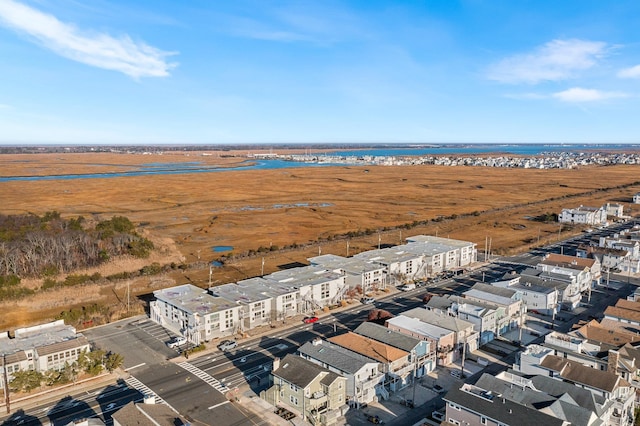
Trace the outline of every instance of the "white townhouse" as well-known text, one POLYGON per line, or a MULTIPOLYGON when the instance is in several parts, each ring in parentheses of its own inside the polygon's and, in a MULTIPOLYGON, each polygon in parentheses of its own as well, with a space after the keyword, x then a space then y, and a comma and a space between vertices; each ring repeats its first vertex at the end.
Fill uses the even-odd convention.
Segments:
POLYGON ((607 220, 607 210, 603 207, 586 207, 581 205, 579 207, 571 209, 563 209, 557 218, 560 223, 583 224, 590 225, 599 225, 605 223, 607 220))
POLYGON ((373 250, 357 254, 353 258, 364 259, 384 265, 387 273, 396 284, 427 279, 445 271, 459 270, 469 266, 477 261, 477 251, 474 243, 432 236, 418 235, 406 238, 407 243, 402 245, 383 249, 373 250))
POLYGON ((493 282, 492 285, 497 287, 506 288, 518 291, 522 294, 522 300, 528 311, 533 311, 545 315, 552 315, 560 310, 562 304, 560 295, 563 289, 567 287, 567 283, 548 281, 543 278, 535 276, 524 276, 513 273, 508 273, 499 281, 493 282))
POLYGON ((348 258, 332 254, 324 254, 307 259, 312 265, 322 267, 344 275, 347 284, 350 290, 360 289, 363 294, 372 291, 385 288, 387 281, 387 268, 380 263, 357 257, 348 258))
POLYGON ((522 293, 518 291, 507 288, 501 288, 487 284, 481 283, 477 283, 469 290, 463 293, 464 298, 472 302, 487 302, 504 307, 504 312, 498 312, 497 319, 497 333, 500 335, 508 331, 521 326, 524 320, 524 312, 526 308, 522 301, 522 293))
MULTIPOLYGON (((477 248, 475 243, 464 241, 440 237, 424 235, 417 235, 406 238, 407 244, 406 243, 407 250, 412 252, 421 253, 427 258, 436 256, 440 254, 441 264, 440 262, 441 270, 433 270, 429 277, 443 271, 451 271, 467 267, 476 262, 477 262, 477 248)), ((437 268, 438 264, 434 258, 430 265, 437 268)))
POLYGON ((400 315, 386 321, 387 327, 391 330, 396 331, 429 342, 430 351, 434 352, 438 365, 447 365, 455 361, 458 358, 454 358, 458 352, 454 350, 456 343, 455 333, 448 329, 424 322, 417 318, 400 315))
POLYGON ((356 254, 353 258, 367 261, 379 264, 384 268, 389 279, 389 283, 395 285, 418 279, 418 273, 423 263, 423 255, 406 251, 404 246, 399 246, 373 250, 356 254))
POLYGON ((498 305, 487 302, 472 301, 462 297, 454 295, 448 295, 446 296, 434 296, 429 299, 425 306, 426 309, 438 312, 443 312, 474 324, 474 330, 480 334, 479 347, 494 339, 500 329, 499 324, 499 319, 506 317, 505 308, 498 305))
POLYGON ((585 258, 551 253, 544 256, 542 260, 536 265, 536 269, 549 272, 572 276, 576 276, 576 281, 580 292, 588 290, 592 287, 592 284, 599 284, 601 277, 601 266, 600 261, 596 258, 585 258))
POLYGON ((351 350, 324 340, 318 338, 304 344, 298 350, 299 355, 306 359, 346 378, 346 390, 347 404, 352 407, 359 408, 364 404, 374 402, 377 394, 384 399, 388 399, 389 395, 384 387, 385 377, 381 363, 351 350))
POLYGON ((624 207, 622 204, 616 203, 607 203, 604 207, 608 216, 612 216, 617 217, 619 218, 624 216, 623 211, 624 207))
POLYGON ((232 335, 241 330, 240 322, 242 306, 221 297, 217 297, 210 294, 205 290, 190 284, 186 284, 154 291, 155 300, 150 303, 150 316, 153 321, 170 330, 185 337, 189 341, 196 345, 220 337, 232 335))
POLYGON ((582 294, 575 274, 568 274, 545 271, 533 268, 527 268, 520 273, 523 281, 535 280, 536 277, 540 279, 537 281, 531 281, 538 285, 552 288, 558 291, 558 299, 561 304, 560 309, 571 311, 580 305, 582 294))
MULTIPOLYGON (((252 328, 264 322, 266 311, 270 322, 279 321, 296 315, 300 313, 301 301, 300 292, 291 286, 268 279, 260 277, 256 277, 236 282, 240 290, 246 294, 253 294, 256 300, 263 296, 270 296, 270 300, 266 300, 256 301, 251 303, 250 311, 251 315, 255 317, 252 328), (261 316, 262 320, 258 319, 257 316, 261 316)), ((209 291, 213 292, 214 288, 209 291)))
POLYGON ((311 312, 329 306, 337 304, 343 299, 349 288, 346 282, 346 275, 329 270, 323 267, 310 265, 312 266, 299 267, 275 272, 265 277, 266 280, 276 282, 288 287, 299 292, 300 298, 299 312, 304 313, 311 312))
POLYGON ((0 389, 4 384, 4 367, 10 383, 15 372, 32 370, 43 373, 50 370, 62 370, 66 364, 72 365, 78 358, 81 353, 90 351, 90 343, 84 335, 77 333, 75 328, 64 324, 63 319, 52 322, 25 328, 16 329, 12 339, 7 331, 0 334, 0 356, 0 378, 0 389))

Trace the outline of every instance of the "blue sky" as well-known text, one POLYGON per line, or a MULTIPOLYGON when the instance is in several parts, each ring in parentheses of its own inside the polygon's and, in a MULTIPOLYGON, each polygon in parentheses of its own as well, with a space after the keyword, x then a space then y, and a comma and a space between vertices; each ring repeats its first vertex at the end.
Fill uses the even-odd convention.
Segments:
POLYGON ((639 143, 640 137, 640 1, 587 0, 351 1, 71 0, 0 0, 0 143, 207 144, 264 143, 486 143, 639 143))

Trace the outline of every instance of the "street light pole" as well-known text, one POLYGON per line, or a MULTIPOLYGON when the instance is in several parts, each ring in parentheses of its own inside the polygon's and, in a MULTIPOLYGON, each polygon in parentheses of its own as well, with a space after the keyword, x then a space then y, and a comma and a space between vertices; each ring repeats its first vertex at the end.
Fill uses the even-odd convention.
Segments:
POLYGON ((3 388, 5 397, 6 413, 10 415, 10 399, 8 381, 8 377, 6 363, 6 354, 3 353, 3 384, 4 384, 3 388))

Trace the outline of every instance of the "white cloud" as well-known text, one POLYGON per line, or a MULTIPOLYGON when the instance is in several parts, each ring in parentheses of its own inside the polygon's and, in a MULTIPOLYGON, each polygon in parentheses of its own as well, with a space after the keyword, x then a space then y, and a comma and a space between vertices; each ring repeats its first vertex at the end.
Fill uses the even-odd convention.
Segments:
POLYGON ((640 65, 636 65, 636 66, 620 70, 617 75, 621 78, 640 78, 640 65))
POLYGON ((71 24, 63 23, 53 16, 12 0, 1 0, 0 5, 0 24, 33 37, 38 43, 64 57, 96 67, 118 71, 135 78, 144 77, 158 77, 169 76, 169 70, 177 64, 167 62, 166 57, 174 53, 165 52, 141 42, 134 41, 127 35, 116 38, 104 33, 91 33, 80 30, 71 24))
POLYGON ((564 80, 574 77, 578 71, 586 70, 597 64, 598 60, 605 56, 609 49, 606 43, 574 39, 566 40, 553 40, 541 46, 531 53, 521 54, 508 57, 491 66, 488 73, 489 79, 505 83, 522 83, 535 84, 546 81, 557 81, 564 80))
POLYGON ((617 98, 624 98, 629 96, 628 94, 617 92, 610 92, 593 89, 588 89, 576 87, 552 94, 552 97, 561 101, 566 102, 581 103, 598 101, 617 98))

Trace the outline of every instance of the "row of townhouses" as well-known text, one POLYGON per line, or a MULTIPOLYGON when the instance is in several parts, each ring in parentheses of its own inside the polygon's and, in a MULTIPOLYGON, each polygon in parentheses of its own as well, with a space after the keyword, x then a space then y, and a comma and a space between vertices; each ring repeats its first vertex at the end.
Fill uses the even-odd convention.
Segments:
POLYGON ((35 371, 43 373, 50 370, 62 370, 66 364, 71 365, 77 360, 81 353, 90 351, 90 344, 84 335, 77 333, 74 327, 65 325, 63 319, 53 322, 25 328, 16 329, 12 338, 8 331, 0 334, 0 368, 2 372, 0 376, 0 389, 4 384, 4 374, 5 370, 9 383, 13 378, 13 373, 20 371, 35 371))
POLYGON ((640 272, 640 230, 634 228, 617 233, 610 237, 601 237, 587 245, 582 245, 578 247, 577 256, 584 257, 591 257, 599 259, 603 270, 607 275, 607 280, 609 272, 619 272, 627 274, 636 274, 640 272))
POLYGON ((519 353, 512 369, 494 376, 485 374, 474 384, 465 384, 450 391, 444 398, 446 405, 445 420, 454 425, 540 425, 627 426, 633 424, 634 410, 640 406, 640 301, 640 291, 625 300, 620 298, 614 306, 608 306, 600 323, 595 320, 580 323, 569 333, 552 332, 546 335, 542 343, 529 345, 523 352, 519 353))
POLYGON ((155 300, 150 303, 150 316, 152 320, 173 331, 184 336, 195 344, 238 333, 301 314, 308 314, 327 307, 338 305, 345 298, 394 285, 428 279, 444 271, 453 271, 467 268, 477 261, 477 251, 474 243, 430 236, 420 235, 406 238, 407 244, 365 252, 349 258, 333 255, 322 255, 308 259, 311 265, 274 272, 268 275, 213 287, 207 290, 188 284, 154 291, 155 300))
POLYGON ((580 205, 578 208, 567 208, 563 209, 558 216, 558 220, 560 223, 564 223, 588 225, 602 225, 606 223, 609 216, 620 218, 624 216, 623 212, 624 208, 623 204, 613 203, 608 203, 600 207, 589 207, 580 205))

